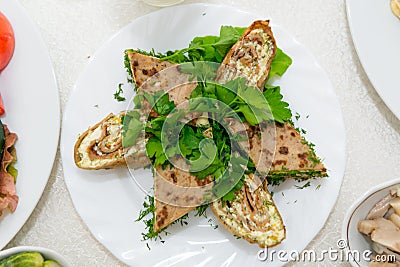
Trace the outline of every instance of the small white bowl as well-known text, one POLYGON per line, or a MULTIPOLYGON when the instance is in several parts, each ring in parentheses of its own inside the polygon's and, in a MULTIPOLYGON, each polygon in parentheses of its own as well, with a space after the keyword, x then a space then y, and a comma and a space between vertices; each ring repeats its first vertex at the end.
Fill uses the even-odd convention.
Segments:
POLYGON ((63 256, 56 252, 52 250, 46 248, 30 246, 17 246, 19 247, 15 247, 1 251, 0 252, 0 260, 1 260, 8 257, 18 253, 24 252, 28 252, 33 251, 41 253, 43 257, 47 260, 54 260, 58 262, 61 266, 66 267, 72 267, 63 256))
POLYGON ((387 195, 391 189, 395 189, 400 187, 400 179, 396 179, 376 186, 368 191, 351 206, 348 211, 343 223, 342 230, 342 237, 345 242, 346 240, 347 248, 347 252, 358 251, 360 252, 360 262, 356 262, 352 257, 350 262, 352 266, 357 267, 361 267, 368 266, 369 262, 365 261, 362 256, 363 252, 368 250, 372 251, 371 242, 368 237, 362 234, 358 231, 357 226, 358 222, 365 219, 367 215, 374 205, 387 195))

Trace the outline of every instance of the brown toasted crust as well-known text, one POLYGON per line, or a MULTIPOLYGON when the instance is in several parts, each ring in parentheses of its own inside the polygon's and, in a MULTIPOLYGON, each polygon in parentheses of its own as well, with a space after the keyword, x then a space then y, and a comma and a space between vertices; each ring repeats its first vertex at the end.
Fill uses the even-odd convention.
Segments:
POLYGON ((259 20, 253 22, 245 31, 239 40, 235 43, 227 54, 222 62, 221 66, 218 70, 216 79, 217 81, 221 80, 223 72, 225 71, 225 66, 229 66, 229 62, 231 61, 233 55, 237 53, 241 49, 241 45, 248 35, 252 31, 256 29, 262 29, 266 33, 267 33, 271 40, 273 44, 273 53, 267 63, 267 69, 262 76, 257 82, 256 85, 259 88, 263 88, 265 82, 268 76, 270 69, 272 61, 276 54, 276 42, 271 29, 269 25, 269 20, 259 20))
POLYGON ((154 93, 161 90, 168 92, 170 100, 174 102, 177 106, 183 102, 189 99, 192 92, 197 86, 197 81, 189 82, 190 76, 189 74, 185 74, 180 71, 180 65, 171 63, 167 61, 161 61, 160 59, 135 52, 127 52, 128 57, 130 60, 130 64, 134 80, 138 89, 139 93, 144 91, 148 93, 154 93), (158 86, 153 85, 158 83, 158 86))
MULTIPOLYGON (((296 129, 289 123, 282 124, 278 123, 271 124, 267 123, 260 126, 251 126, 246 122, 242 123, 233 119, 226 118, 224 121, 232 135, 239 134, 245 134, 243 140, 238 142, 239 146, 247 153, 254 163, 257 170, 263 174, 273 174, 278 173, 283 175, 286 172, 290 175, 289 173, 294 171, 306 173, 320 173, 321 177, 326 176, 326 168, 318 159, 308 144, 296 129), (238 126, 242 126, 245 130, 242 129, 238 126)), ((308 176, 300 177, 300 173, 293 178, 311 178, 308 176)))
MULTIPOLYGON (((268 131, 268 129, 260 130, 261 129, 252 130, 249 135, 250 136, 249 140, 251 149, 249 155, 256 165, 266 168, 270 167, 269 171, 271 175, 275 172, 281 172, 285 170, 292 171, 310 171, 326 173, 326 167, 320 162, 315 162, 316 158, 312 161, 312 150, 304 139, 292 125, 288 123, 283 124, 275 123, 275 131, 268 131), (261 131, 262 138, 269 140, 276 140, 275 144, 265 144, 262 146, 261 141, 257 134, 261 131), (274 153, 265 149, 274 145, 274 153)), ((257 168, 260 172, 264 173, 266 170, 257 168)))
POLYGON ((210 176, 203 180, 199 180, 193 175, 187 172, 174 167, 168 166, 164 169, 160 166, 155 169, 154 188, 155 204, 156 210, 155 215, 154 230, 158 231, 166 227, 173 222, 197 207, 204 202, 204 197, 202 189, 204 190, 208 188, 207 186, 212 180, 210 176))
POLYGON ((171 63, 167 61, 161 61, 157 58, 141 54, 136 52, 128 51, 127 54, 130 60, 130 64, 134 80, 137 86, 140 87, 144 85, 146 81, 156 74, 166 69, 175 65, 175 64, 171 63))
POLYGON ((103 164, 96 166, 87 166, 83 164, 82 163, 82 156, 78 151, 85 137, 97 128, 99 127, 105 122, 114 117, 120 116, 119 117, 123 116, 126 112, 122 112, 118 115, 114 115, 116 114, 111 113, 102 120, 81 134, 75 144, 74 149, 74 161, 76 165, 77 166, 82 169, 93 170, 95 170, 107 168, 111 168, 121 164, 125 162, 125 160, 123 156, 123 149, 118 150, 119 157, 114 158, 114 160, 105 164, 103 164))
MULTIPOLYGON (((221 219, 216 208, 213 204, 215 204, 214 203, 210 205, 213 212, 215 216, 222 225, 229 231, 234 235, 240 237, 244 239, 248 242, 253 244, 257 243, 257 245, 261 248, 265 248, 265 246, 261 243, 251 239, 243 235, 229 225, 228 225, 226 221, 221 219)), ((284 224, 282 223, 284 234, 283 238, 279 241, 273 245, 269 246, 266 246, 269 248, 274 247, 278 245, 284 240, 286 239, 286 228, 284 224)), ((278 210, 279 209, 275 209, 277 210, 277 214, 276 214, 281 222, 283 222, 281 215, 278 210)), ((262 186, 264 190, 265 190, 269 193, 268 191, 266 181, 262 186)), ((276 205, 271 197, 271 201, 274 206, 276 205)), ((219 201, 221 200, 216 200, 219 201)))
POLYGON ((155 169, 154 185, 155 207, 156 208, 154 226, 154 230, 158 231, 166 227, 170 224, 190 211, 194 209, 194 207, 180 207, 179 205, 183 200, 181 195, 184 190, 183 187, 186 187, 190 178, 190 173, 182 172, 168 165, 165 169, 159 167, 155 169))

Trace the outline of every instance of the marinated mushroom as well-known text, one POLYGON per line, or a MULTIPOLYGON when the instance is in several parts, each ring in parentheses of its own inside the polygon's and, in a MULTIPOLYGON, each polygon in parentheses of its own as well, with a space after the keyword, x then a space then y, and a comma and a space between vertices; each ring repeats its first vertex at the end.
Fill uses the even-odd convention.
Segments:
POLYGON ((372 242, 372 249, 378 254, 383 255, 383 254, 395 256, 397 262, 393 263, 391 262, 381 263, 373 262, 368 266, 400 266, 400 192, 400 188, 395 190, 391 190, 388 195, 378 202, 374 206, 369 212, 365 220, 358 222, 358 228, 359 232, 369 237, 372 242))
POLYGON ((396 197, 396 198, 390 201, 390 205, 394 210, 397 215, 400 215, 400 197, 396 197))
POLYGON ((367 216, 367 219, 373 219, 377 218, 382 217, 387 213, 390 207, 390 203, 395 197, 396 196, 390 193, 384 198, 380 201, 372 208, 367 216))

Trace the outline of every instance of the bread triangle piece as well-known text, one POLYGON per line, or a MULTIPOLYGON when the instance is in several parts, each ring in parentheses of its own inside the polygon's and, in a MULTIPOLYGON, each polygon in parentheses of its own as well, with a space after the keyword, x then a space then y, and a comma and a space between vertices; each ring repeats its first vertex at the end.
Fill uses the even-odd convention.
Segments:
POLYGON ((157 58, 139 53, 128 49, 125 54, 129 61, 125 64, 129 64, 132 77, 137 87, 138 93, 145 92, 153 94, 154 92, 162 90, 169 94, 170 100, 174 102, 176 106, 177 106, 190 98, 190 95, 197 85, 196 81, 190 81, 190 75, 182 73, 180 70, 180 65, 171 63, 167 61, 162 61, 157 58))
MULTIPOLYGON (((269 174, 269 176, 273 181, 277 181, 282 178, 287 178, 306 179, 314 177, 323 177, 327 176, 327 171, 324 165, 316 155, 312 147, 312 144, 308 143, 292 125, 288 123, 282 124, 277 123, 275 128, 276 146, 274 157, 269 174)), ((255 134, 251 141, 253 148, 257 148, 259 141, 255 134)), ((257 154, 262 148, 251 150, 251 155, 253 158, 257 158, 257 154)))
POLYGON ((259 88, 262 88, 268 76, 272 60, 275 56, 276 52, 276 43, 268 21, 259 20, 252 23, 245 31, 241 37, 232 47, 224 59, 218 70, 216 80, 221 83, 225 83, 239 76, 244 77, 247 79, 249 85, 255 86, 259 88))
MULTIPOLYGON (((230 231, 234 234, 245 239, 251 243, 256 243, 261 247, 271 247, 280 243, 285 239, 286 233, 283 221, 267 187, 267 179, 263 182, 256 176, 250 175, 245 177, 245 184, 236 194, 236 198, 230 201, 217 200, 212 203, 212 210, 220 222, 230 231)), ((315 174, 316 169, 327 173, 322 164, 314 162, 310 165, 309 156, 315 156, 316 161, 318 161, 312 149, 292 126, 288 123, 283 124, 275 123, 263 123, 253 128, 246 121, 244 124, 249 138, 248 143, 238 143, 248 154, 261 174, 273 175, 274 172, 290 177, 298 177, 301 172, 301 177, 310 178, 306 175, 311 170, 315 174)), ((217 82, 224 83, 243 75, 247 80, 247 84, 257 87, 262 91, 269 72, 272 60, 275 55, 276 45, 268 21, 256 21, 247 29, 239 40, 228 53, 217 73, 217 82)), ((233 129, 238 128, 237 122, 232 121, 229 128, 233 129)))
POLYGON ((93 169, 110 168, 123 163, 124 161, 122 143, 121 124, 122 126, 121 118, 125 113, 123 112, 116 115, 112 113, 80 135, 74 146, 74 159, 75 163, 79 168, 86 169, 93 169))
POLYGON ((159 231, 166 227, 190 211, 194 209, 194 207, 189 207, 181 206, 178 204, 184 201, 180 193, 185 190, 181 187, 187 187, 190 179, 190 175, 168 166, 165 170, 160 167, 156 168, 154 180, 154 190, 155 212, 154 231, 159 231))
MULTIPOLYGON (((214 201, 211 205, 213 212, 223 226, 235 235, 243 238, 251 243, 256 243, 261 247, 272 247, 282 242, 286 236, 285 226, 278 210, 267 187, 267 180, 263 181, 257 176, 253 174, 245 175, 244 185, 236 194, 236 198, 230 201, 225 201, 221 199, 214 201)), ((237 43, 231 48, 217 72, 217 82, 224 83, 243 75, 247 80, 247 84, 255 87, 262 88, 269 74, 270 66, 276 50, 275 40, 269 25, 269 21, 255 21, 244 33, 237 43)), ((243 124, 246 129, 246 133, 249 138, 248 141, 238 141, 241 147, 255 163, 257 170, 261 173, 267 173, 274 159, 275 142, 271 142, 275 134, 274 127, 268 127, 271 123, 255 127, 252 127, 245 121, 243 124), (262 144, 260 140, 267 140, 267 144, 262 144), (259 138, 259 133, 263 134, 263 138, 259 138), (257 133, 256 129, 262 129, 257 133)), ((239 129, 238 121, 231 120, 228 127, 232 133, 239 129)))
POLYGON ((267 188, 267 182, 261 183, 255 175, 251 174, 245 177, 245 184, 236 194, 236 199, 229 201, 221 201, 223 200, 214 201, 211 205, 212 210, 222 225, 236 236, 241 237, 251 243, 255 243, 262 247, 272 247, 281 243, 286 238, 286 230, 278 210, 273 201, 272 197, 267 188))
MULTIPOLYGON (((154 231, 160 231, 204 202, 203 195, 204 191, 212 185, 212 178, 207 176, 204 180, 200 180, 195 176, 190 173, 168 165, 165 169, 158 167, 155 169, 154 186, 155 216, 154 225, 154 231)), ((174 101, 175 105, 178 106, 190 98, 190 94, 197 87, 197 82, 193 82, 189 81, 190 76, 181 72, 179 66, 165 61, 161 61, 154 57, 148 56, 128 50, 126 54, 129 60, 132 75, 137 87, 138 93, 146 92, 151 93, 161 90, 168 92, 171 101, 174 101)))
POLYGON ((198 179, 189 173, 170 166, 168 166, 164 169, 161 167, 157 167, 154 180, 154 190, 155 212, 154 231, 160 231, 204 202, 204 196, 203 192, 212 186, 212 180, 210 176, 203 180, 198 179))

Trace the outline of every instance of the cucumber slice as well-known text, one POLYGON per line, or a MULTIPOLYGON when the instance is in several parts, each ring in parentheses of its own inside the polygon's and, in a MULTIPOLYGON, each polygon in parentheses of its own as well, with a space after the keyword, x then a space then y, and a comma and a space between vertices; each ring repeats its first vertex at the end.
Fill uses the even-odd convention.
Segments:
POLYGON ((0 261, 0 267, 42 267, 44 262, 44 259, 42 255, 38 252, 23 252, 11 256, 7 258, 0 261))

